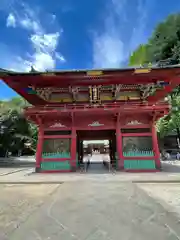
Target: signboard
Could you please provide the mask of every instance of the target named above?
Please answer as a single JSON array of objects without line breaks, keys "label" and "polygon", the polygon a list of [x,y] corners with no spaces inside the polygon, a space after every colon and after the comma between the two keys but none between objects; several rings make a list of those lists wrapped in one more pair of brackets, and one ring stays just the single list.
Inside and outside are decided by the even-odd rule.
[{"label": "signboard", "polygon": [[87,74],[87,76],[98,76],[103,75],[103,72],[101,71],[91,70],[93,71],[89,71],[85,74]]},{"label": "signboard", "polygon": [[136,74],[147,73],[151,72],[151,69],[145,69],[141,68],[143,69],[135,69],[134,73]]},{"label": "signboard", "polygon": [[46,77],[50,76],[54,76],[57,75],[53,72],[48,72],[41,74],[41,76],[45,77],[48,76]]}]

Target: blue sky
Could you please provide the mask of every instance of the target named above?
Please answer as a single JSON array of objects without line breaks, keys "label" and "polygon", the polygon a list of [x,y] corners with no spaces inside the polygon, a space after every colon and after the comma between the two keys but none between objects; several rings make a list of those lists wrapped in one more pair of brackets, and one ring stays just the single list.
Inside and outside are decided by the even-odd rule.
[{"label": "blue sky", "polygon": [[[157,23],[163,20],[171,13],[179,12],[180,8],[180,3],[176,0],[77,0],[28,0],[24,1],[18,0],[1,0],[0,9],[0,27],[1,31],[0,38],[0,50],[1,60],[0,67],[20,71],[28,71],[32,64],[37,70],[56,69],[65,69],[106,68],[121,67],[127,64],[129,54],[140,44],[147,41]],[[9,99],[16,94],[6,86],[0,80],[0,99]]]}]

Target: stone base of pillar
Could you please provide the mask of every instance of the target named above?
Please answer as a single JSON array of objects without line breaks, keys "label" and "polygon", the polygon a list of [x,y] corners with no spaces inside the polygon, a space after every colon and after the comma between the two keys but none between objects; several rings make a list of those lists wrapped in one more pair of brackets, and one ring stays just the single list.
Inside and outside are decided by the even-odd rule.
[{"label": "stone base of pillar", "polygon": [[36,167],[35,170],[36,173],[40,173],[41,172],[41,168],[40,167]]},{"label": "stone base of pillar", "polygon": [[77,168],[74,166],[71,167],[71,172],[76,172]]},{"label": "stone base of pillar", "polygon": [[161,164],[159,165],[156,161],[155,166],[156,164],[156,169],[161,171],[162,169],[162,165]]}]

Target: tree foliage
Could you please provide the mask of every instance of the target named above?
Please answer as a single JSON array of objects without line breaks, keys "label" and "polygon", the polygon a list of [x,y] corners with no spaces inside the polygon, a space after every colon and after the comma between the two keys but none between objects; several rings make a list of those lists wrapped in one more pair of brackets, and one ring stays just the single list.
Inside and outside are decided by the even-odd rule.
[{"label": "tree foliage", "polygon": [[[147,43],[139,46],[131,55],[129,59],[129,65],[132,66],[143,65],[149,63],[156,64],[161,61],[165,61],[169,64],[180,64],[180,14],[173,14],[168,16],[165,20],[157,25]],[[177,87],[168,97],[170,102],[174,108],[177,108],[177,111],[172,111],[169,115],[162,118],[157,122],[157,128],[159,132],[161,137],[163,137],[169,133],[174,130],[177,132],[177,135],[180,139],[180,113],[178,109],[178,106],[180,106],[180,87]]]},{"label": "tree foliage", "polygon": [[148,42],[147,46],[148,50],[147,59],[149,61],[157,62],[161,60],[170,59],[175,63],[173,64],[178,64],[179,62],[180,56],[180,52],[179,48],[180,44],[180,14],[176,14],[172,15],[169,15],[166,20],[159,24],[157,26]]},{"label": "tree foliage", "polygon": [[28,105],[28,104],[23,98],[17,97],[7,101],[0,101],[0,154],[1,156],[5,156],[8,152],[17,152],[24,149],[26,143],[28,142],[30,146],[34,149],[35,149],[37,140],[37,128],[33,124],[28,122],[25,117],[24,118],[23,111],[24,107]]},{"label": "tree foliage", "polygon": [[151,36],[146,44],[143,44],[138,47],[131,55],[129,61],[129,65],[134,66],[132,65],[137,65],[149,63],[156,63],[163,60],[168,60],[174,64],[176,64],[180,63],[180,14],[172,14],[174,15],[169,15],[165,20],[157,25]]},{"label": "tree foliage", "polygon": [[147,57],[147,45],[143,44],[145,45],[141,44],[136,50],[137,51],[134,51],[130,57],[129,62],[129,66],[132,66],[141,65],[145,63],[146,63],[147,59],[146,61]]}]

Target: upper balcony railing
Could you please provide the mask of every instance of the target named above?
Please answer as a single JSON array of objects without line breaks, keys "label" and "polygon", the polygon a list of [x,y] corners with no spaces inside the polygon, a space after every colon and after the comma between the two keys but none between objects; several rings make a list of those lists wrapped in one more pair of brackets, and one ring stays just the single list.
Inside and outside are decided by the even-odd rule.
[{"label": "upper balcony railing", "polygon": [[149,110],[166,109],[170,109],[171,107],[167,101],[162,101],[157,104],[151,104],[147,102],[130,102],[132,103],[126,102],[121,103],[119,102],[114,103],[94,104],[62,104],[64,105],[59,104],[51,105],[37,106],[33,106],[25,108],[25,111],[29,113],[33,113],[38,112],[36,113],[52,111],[55,112],[71,112],[85,111],[92,110],[90,111],[97,110],[123,110],[133,110],[140,109]]}]

